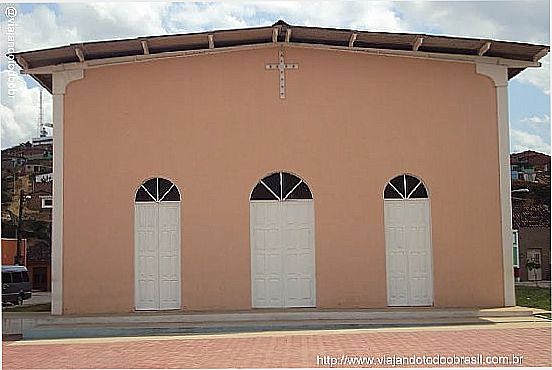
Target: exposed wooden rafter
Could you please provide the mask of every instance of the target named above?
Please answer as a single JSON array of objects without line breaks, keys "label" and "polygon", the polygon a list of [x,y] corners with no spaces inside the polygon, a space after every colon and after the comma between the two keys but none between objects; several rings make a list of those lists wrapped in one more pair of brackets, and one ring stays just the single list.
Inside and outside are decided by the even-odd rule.
[{"label": "exposed wooden rafter", "polygon": [[549,52],[549,48],[543,48],[541,51],[534,55],[536,56],[533,57],[533,61],[537,62],[539,60],[543,57],[547,55]]},{"label": "exposed wooden rafter", "polygon": [[288,28],[286,31],[285,42],[288,43],[290,42],[291,36],[291,32],[292,32],[291,28]]},{"label": "exposed wooden rafter", "polygon": [[489,50],[491,46],[491,42],[490,41],[486,41],[480,48],[478,51],[478,55],[481,56],[482,56]]},{"label": "exposed wooden rafter", "polygon": [[422,44],[424,39],[422,36],[418,36],[415,40],[413,44],[412,49],[414,51],[418,51],[418,50]]},{"label": "exposed wooden rafter", "polygon": [[78,58],[81,63],[85,61],[85,59],[83,51],[80,47],[76,47],[78,48],[75,48],[75,52]]},{"label": "exposed wooden rafter", "polygon": [[273,28],[272,37],[272,41],[275,45],[278,41],[279,27],[275,27]]},{"label": "exposed wooden rafter", "polygon": [[208,36],[208,41],[209,49],[213,49],[215,47],[214,44],[214,36],[215,35],[211,34],[206,35]]},{"label": "exposed wooden rafter", "polygon": [[141,43],[144,55],[149,55],[150,53],[148,44],[146,40],[142,40]]},{"label": "exposed wooden rafter", "polygon": [[16,58],[18,63],[23,67],[24,70],[29,69],[29,65],[27,61],[21,56],[17,56]]},{"label": "exposed wooden rafter", "polygon": [[349,48],[353,48],[358,35],[358,33],[352,33],[349,39],[349,44],[348,42]]}]

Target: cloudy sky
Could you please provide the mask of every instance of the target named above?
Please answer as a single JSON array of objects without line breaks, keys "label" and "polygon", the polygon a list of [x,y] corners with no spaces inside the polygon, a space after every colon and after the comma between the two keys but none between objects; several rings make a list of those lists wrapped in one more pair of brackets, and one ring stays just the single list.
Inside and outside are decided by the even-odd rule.
[{"label": "cloudy sky", "polygon": [[[291,24],[346,28],[371,31],[416,32],[549,44],[550,12],[548,0],[530,1],[418,1],[384,2],[375,1],[315,2],[270,1],[266,2],[196,2],[174,3],[153,2],[129,3],[99,3],[15,4],[18,13],[15,18],[17,51],[46,48],[75,42],[201,31],[217,29],[270,25],[280,18]],[[511,151],[520,151],[529,149],[550,153],[550,56],[543,60],[543,68],[526,70],[510,81],[510,105]],[[3,59],[1,65],[1,147],[5,148],[27,140],[37,135],[39,87],[33,80],[25,76],[18,76],[16,99],[8,98],[6,87],[7,76],[5,55],[6,51],[5,31],[7,23],[4,15],[6,4],[2,4],[1,37],[0,49]],[[45,92],[44,120],[51,123],[51,96]]]}]

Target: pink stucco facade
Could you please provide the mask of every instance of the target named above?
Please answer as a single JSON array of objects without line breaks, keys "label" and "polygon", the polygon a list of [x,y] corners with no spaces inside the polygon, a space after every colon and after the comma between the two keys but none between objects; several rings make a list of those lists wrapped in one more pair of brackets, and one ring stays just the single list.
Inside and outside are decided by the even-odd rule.
[{"label": "pink stucco facade", "polygon": [[134,308],[134,197],[136,188],[146,179],[158,176],[172,180],[181,191],[181,293],[183,310],[231,310],[251,308],[249,193],[266,174],[282,170],[300,175],[312,189],[315,210],[316,298],[318,308],[380,308],[387,307],[383,191],[390,178],[405,172],[422,178],[430,193],[434,307],[487,307],[504,305],[500,209],[497,110],[495,87],[491,79],[476,73],[475,64],[287,47],[286,62],[299,63],[299,69],[286,71],[286,100],[278,97],[278,72],[265,70],[265,64],[276,62],[278,49],[271,47],[218,54],[167,59],[86,69],[84,79],[68,84],[64,100],[63,313],[133,312]]}]

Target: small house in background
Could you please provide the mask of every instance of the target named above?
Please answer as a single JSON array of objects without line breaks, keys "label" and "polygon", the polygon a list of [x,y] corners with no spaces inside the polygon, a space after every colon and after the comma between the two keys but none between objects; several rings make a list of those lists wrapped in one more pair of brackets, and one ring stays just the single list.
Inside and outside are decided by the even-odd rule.
[{"label": "small house in background", "polygon": [[550,156],[539,152],[529,150],[518,153],[514,153],[510,155],[510,164],[512,180],[517,180],[533,182],[537,182],[545,184],[550,184]]},{"label": "small house in background", "polygon": [[514,237],[514,262],[515,274],[519,281],[530,281],[551,280],[551,273],[550,246],[551,245],[550,212],[549,206],[545,204],[530,202],[526,200],[518,200],[514,199],[512,206]]},{"label": "small house in background", "polygon": [[28,245],[27,256],[27,263],[26,267],[28,268],[30,280],[32,283],[32,290],[51,291],[51,246],[44,240],[35,239]]},{"label": "small house in background", "polygon": [[51,210],[53,205],[52,194],[52,184],[53,172],[45,172],[47,173],[35,174],[34,176],[34,180],[32,184],[32,192],[30,195],[30,199],[27,203],[27,209],[32,212],[38,213],[35,217],[42,220],[51,220]]}]

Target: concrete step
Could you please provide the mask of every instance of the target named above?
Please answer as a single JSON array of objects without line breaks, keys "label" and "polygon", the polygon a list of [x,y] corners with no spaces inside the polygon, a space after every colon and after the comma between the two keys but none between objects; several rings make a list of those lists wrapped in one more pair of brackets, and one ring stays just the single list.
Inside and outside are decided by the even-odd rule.
[{"label": "concrete step", "polygon": [[56,338],[177,334],[248,332],[272,330],[296,330],[386,327],[456,324],[479,324],[498,320],[531,319],[534,310],[520,307],[511,308],[481,309],[392,308],[384,309],[333,310],[310,309],[302,310],[269,310],[208,313],[204,312],[140,312],[129,314],[111,314],[76,316],[54,316],[47,314],[16,313],[4,314],[3,321],[3,334],[22,334],[24,339],[37,339]]},{"label": "concrete step", "polygon": [[122,323],[100,326],[92,323],[75,325],[71,324],[39,325],[28,329],[23,332],[23,339],[47,339],[70,338],[97,337],[172,335],[211,334],[275,331],[316,330],[358,329],[377,328],[437,326],[444,325],[492,324],[496,322],[481,318],[458,318],[453,320],[449,319],[373,320],[310,320],[302,321],[296,320],[288,321],[282,320],[260,321],[207,322],[187,323],[164,322],[152,323]]},{"label": "concrete step", "polygon": [[46,315],[37,317],[37,324],[82,324],[91,323],[106,324],[126,322],[144,323],[149,322],[157,323],[162,322],[178,323],[264,321],[347,320],[393,320],[416,319],[461,318],[486,317],[529,317],[533,315],[533,310],[529,308],[519,307],[511,308],[483,309],[470,309],[398,308],[378,310],[374,309],[350,310],[277,310],[245,311],[217,313],[172,311],[162,312],[138,312],[130,314],[106,314],[74,316],[70,315],[58,316]]}]

